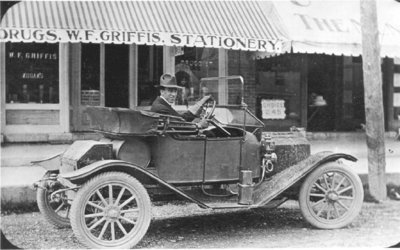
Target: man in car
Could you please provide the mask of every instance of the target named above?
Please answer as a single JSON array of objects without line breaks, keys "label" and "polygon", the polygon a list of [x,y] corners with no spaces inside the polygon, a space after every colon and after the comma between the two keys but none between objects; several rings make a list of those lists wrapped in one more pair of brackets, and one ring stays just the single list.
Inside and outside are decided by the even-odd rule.
[{"label": "man in car", "polygon": [[[160,83],[159,87],[160,91],[160,96],[157,97],[153,103],[150,111],[162,114],[177,116],[182,117],[186,121],[192,121],[200,114],[202,106],[211,98],[211,95],[204,96],[202,99],[192,106],[185,112],[181,114],[176,111],[172,106],[175,102],[177,95],[178,89],[183,88],[177,85],[175,76],[167,73],[160,76]],[[200,128],[204,128],[208,127],[207,121],[203,120],[195,124]]]}]

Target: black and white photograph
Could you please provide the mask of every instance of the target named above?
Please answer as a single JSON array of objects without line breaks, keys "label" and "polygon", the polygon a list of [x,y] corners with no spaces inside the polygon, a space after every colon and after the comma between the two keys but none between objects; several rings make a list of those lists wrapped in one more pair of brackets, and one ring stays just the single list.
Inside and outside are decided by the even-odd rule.
[{"label": "black and white photograph", "polygon": [[0,1],[0,40],[1,186],[0,249],[265,249],[288,248],[400,248],[400,0],[50,0]]}]

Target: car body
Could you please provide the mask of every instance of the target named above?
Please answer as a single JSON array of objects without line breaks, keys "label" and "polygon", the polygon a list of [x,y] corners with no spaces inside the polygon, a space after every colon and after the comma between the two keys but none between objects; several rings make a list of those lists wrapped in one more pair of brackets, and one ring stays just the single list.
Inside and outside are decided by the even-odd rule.
[{"label": "car body", "polygon": [[[93,130],[103,135],[100,141],[90,140],[76,141],[64,152],[57,157],[36,163],[47,167],[48,171],[43,179],[37,183],[39,208],[48,221],[59,227],[71,225],[76,236],[85,245],[92,248],[114,247],[129,248],[137,244],[145,234],[151,221],[151,201],[167,197],[171,199],[183,198],[205,209],[275,207],[290,199],[298,199],[303,216],[314,226],[325,229],[342,227],[350,223],[360,211],[363,198],[363,191],[360,178],[339,160],[342,159],[357,161],[354,157],[343,153],[322,152],[310,156],[310,146],[303,133],[294,130],[286,133],[262,133],[263,123],[248,110],[242,99],[234,105],[218,105],[216,100],[205,115],[211,125],[202,131],[192,122],[187,122],[180,118],[137,109],[94,107],[88,109]],[[243,96],[244,82],[240,76],[201,79],[204,83],[236,80],[240,88],[233,88]],[[224,96],[217,93],[219,99]]]}]

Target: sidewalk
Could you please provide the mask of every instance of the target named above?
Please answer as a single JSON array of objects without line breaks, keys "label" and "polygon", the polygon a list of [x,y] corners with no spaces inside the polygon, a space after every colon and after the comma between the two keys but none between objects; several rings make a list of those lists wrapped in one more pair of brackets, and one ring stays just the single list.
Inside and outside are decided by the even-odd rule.
[{"label": "sidewalk", "polygon": [[[31,166],[30,162],[36,160],[48,158],[64,151],[70,144],[7,144],[1,146],[1,201],[2,205],[18,205],[31,204],[36,202],[36,193],[31,187],[32,184],[43,176],[45,172],[43,168],[35,166]],[[310,140],[312,154],[322,151],[327,151],[340,152],[350,154],[359,159],[356,163],[347,161],[345,162],[357,172],[365,185],[368,181],[368,171],[367,148],[365,140],[358,138],[338,138],[340,139]],[[387,183],[389,183],[400,186],[400,142],[392,138],[386,138],[385,142],[386,154],[386,167]]]},{"label": "sidewalk", "polygon": [[1,202],[2,206],[27,206],[36,202],[36,191],[32,189],[32,184],[40,179],[47,172],[42,167],[32,166],[30,162],[37,160],[45,159],[65,151],[70,144],[38,144],[40,143],[28,144],[16,143],[14,144],[10,144],[2,145],[0,154],[1,162]]}]

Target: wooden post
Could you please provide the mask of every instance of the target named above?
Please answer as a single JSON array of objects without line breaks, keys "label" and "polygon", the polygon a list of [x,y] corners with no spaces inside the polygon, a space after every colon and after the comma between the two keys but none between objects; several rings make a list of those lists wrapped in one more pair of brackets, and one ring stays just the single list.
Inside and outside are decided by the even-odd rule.
[{"label": "wooden post", "polygon": [[386,199],[385,157],[384,128],[383,104],[382,91],[382,76],[381,69],[380,46],[378,36],[377,11],[375,0],[361,0],[361,20],[362,42],[363,71],[364,85],[365,115],[366,113],[366,138],[368,150],[368,181],[370,194],[378,201]]}]

